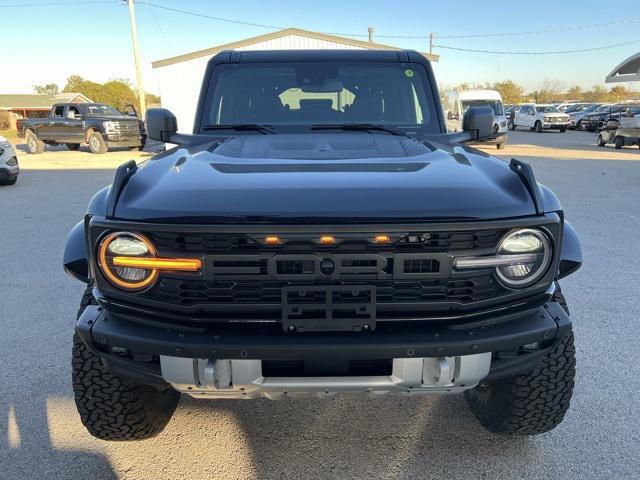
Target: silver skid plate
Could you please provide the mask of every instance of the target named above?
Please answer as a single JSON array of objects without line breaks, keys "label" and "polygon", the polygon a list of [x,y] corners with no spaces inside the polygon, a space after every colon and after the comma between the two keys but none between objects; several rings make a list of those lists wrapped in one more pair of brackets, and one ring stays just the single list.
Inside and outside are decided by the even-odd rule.
[{"label": "silver skid plate", "polygon": [[393,359],[392,374],[387,376],[288,377],[266,377],[262,375],[262,362],[258,360],[215,360],[160,356],[163,378],[177,390],[197,398],[230,398],[241,399],[263,397],[277,399],[287,396],[301,396],[330,397],[340,393],[377,395],[398,394],[411,395],[456,393],[474,387],[490,372],[491,352],[478,354],[454,357],[407,358]]}]

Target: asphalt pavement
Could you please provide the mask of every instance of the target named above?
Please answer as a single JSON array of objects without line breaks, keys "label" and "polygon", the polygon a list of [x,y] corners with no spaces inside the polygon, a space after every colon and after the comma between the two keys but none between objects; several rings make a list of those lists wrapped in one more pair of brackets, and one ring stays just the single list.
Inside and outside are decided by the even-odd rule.
[{"label": "asphalt pavement", "polygon": [[583,269],[562,283],[575,326],[578,363],[574,399],[565,421],[552,432],[533,438],[507,438],[488,433],[475,420],[461,396],[410,398],[307,400],[197,401],[184,396],[167,429],[159,437],[135,443],[108,443],[91,438],[81,424],[73,400],[70,371],[73,324],[83,285],[65,275],[61,266],[63,246],[68,231],[80,220],[93,193],[111,182],[114,166],[129,158],[146,156],[125,152],[97,156],[82,152],[55,151],[38,156],[20,155],[23,170],[16,186],[0,187],[0,479],[111,479],[152,480],[176,478],[259,479],[343,478],[347,479],[486,478],[528,478],[633,479],[640,477],[640,254],[640,148],[597,149],[594,134],[516,131],[506,150],[485,149],[507,158],[515,156],[531,163],[539,180],[555,190],[583,243],[585,262]]}]

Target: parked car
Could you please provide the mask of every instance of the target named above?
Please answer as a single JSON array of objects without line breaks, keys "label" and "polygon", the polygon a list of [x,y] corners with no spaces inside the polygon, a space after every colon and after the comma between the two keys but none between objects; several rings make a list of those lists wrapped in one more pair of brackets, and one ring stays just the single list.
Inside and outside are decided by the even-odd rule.
[{"label": "parked car", "polygon": [[456,132],[462,130],[462,121],[464,113],[470,108],[476,106],[490,106],[494,113],[493,133],[490,139],[481,142],[495,144],[498,149],[502,149],[507,140],[507,117],[504,110],[500,93],[495,90],[468,90],[466,91],[454,91],[445,93],[445,101],[443,107],[445,111],[447,128],[448,132]]},{"label": "parked car", "polygon": [[19,165],[17,155],[11,143],[4,137],[0,135],[0,185],[12,185],[16,183],[19,173]]},{"label": "parked car", "polygon": [[518,126],[527,127],[540,133],[545,129],[556,129],[564,133],[570,124],[570,119],[569,115],[560,112],[555,106],[548,104],[522,104],[516,112],[512,123],[509,127],[514,131]]},{"label": "parked car", "polygon": [[621,104],[610,104],[608,105],[604,105],[591,113],[584,116],[581,121],[581,129],[594,132],[603,126],[603,125],[608,118],[614,118],[619,117],[621,112],[627,107]]},{"label": "parked car", "polygon": [[569,128],[572,129],[584,130],[581,120],[587,115],[593,113],[603,105],[599,103],[595,103],[593,104],[585,105],[582,109],[570,112],[566,112],[570,115],[570,123]]},{"label": "parked car", "polygon": [[172,416],[181,393],[201,399],[283,398],[293,396],[331,397],[339,393],[412,396],[463,392],[479,422],[491,431],[521,435],[541,434],[561,423],[572,397],[575,369],[574,339],[567,303],[557,282],[581,267],[582,259],[579,239],[552,191],[537,182],[531,166],[518,160],[504,161],[460,144],[492,137],[494,112],[487,106],[469,108],[463,116],[463,132],[448,133],[431,63],[416,51],[332,50],[222,51],[207,63],[193,135],[178,134],[177,118],[165,109],[149,109],[146,119],[150,139],[178,145],[138,167],[132,160],[117,168],[113,184],[97,193],[66,241],[63,268],[85,284],[73,340],[72,379],[80,419],[94,437],[112,440],[136,440],[159,434]]},{"label": "parked car", "polygon": [[88,144],[90,151],[96,154],[106,153],[110,148],[127,147],[134,149],[143,149],[146,141],[146,134],[143,122],[129,115],[125,115],[113,108],[104,104],[92,103],[61,103],[53,106],[47,118],[26,119],[19,123],[18,128],[19,136],[25,138],[29,153],[36,154],[44,151],[45,144],[52,145],[65,144],[69,150],[78,150],[81,144]]}]

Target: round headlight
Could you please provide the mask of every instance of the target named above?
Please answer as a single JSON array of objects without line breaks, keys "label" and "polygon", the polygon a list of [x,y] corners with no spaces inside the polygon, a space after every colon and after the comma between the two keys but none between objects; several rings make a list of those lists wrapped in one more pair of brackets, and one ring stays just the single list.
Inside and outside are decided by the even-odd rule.
[{"label": "round headlight", "polygon": [[158,269],[137,268],[125,265],[119,266],[115,264],[114,259],[130,258],[134,259],[153,258],[156,254],[156,250],[152,243],[140,234],[129,232],[116,232],[108,235],[101,241],[98,251],[98,263],[101,271],[110,283],[119,288],[129,291],[139,291],[145,289],[154,283],[158,275]]},{"label": "round headlight", "polygon": [[496,267],[497,276],[507,287],[518,288],[529,286],[539,279],[547,270],[551,261],[551,245],[547,237],[542,231],[534,229],[518,229],[510,232],[502,239],[498,247],[497,254],[502,257],[514,256],[514,263]]}]

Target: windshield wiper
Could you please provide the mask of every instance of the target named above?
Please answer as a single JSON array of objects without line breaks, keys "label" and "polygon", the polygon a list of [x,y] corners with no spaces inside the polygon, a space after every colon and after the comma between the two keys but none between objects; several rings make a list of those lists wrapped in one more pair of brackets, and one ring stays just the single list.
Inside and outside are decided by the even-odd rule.
[{"label": "windshield wiper", "polygon": [[259,132],[263,134],[276,134],[275,130],[269,125],[257,124],[212,124],[210,125],[206,125],[200,128],[205,131],[222,130],[245,131],[255,131]]},{"label": "windshield wiper", "polygon": [[385,132],[393,135],[413,138],[402,130],[369,123],[351,123],[347,124],[315,124],[311,126],[311,130],[325,130],[338,129],[346,131],[372,131],[372,130]]}]

